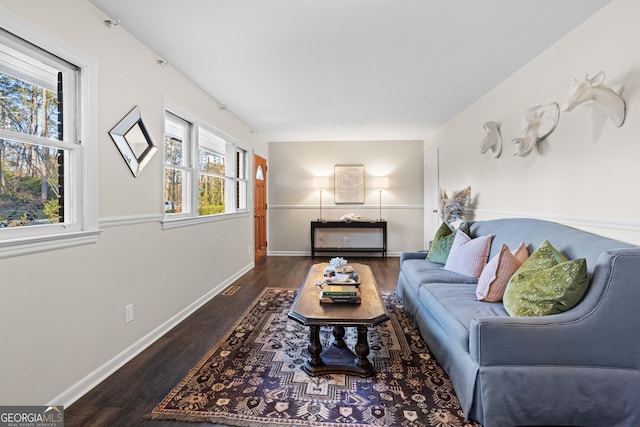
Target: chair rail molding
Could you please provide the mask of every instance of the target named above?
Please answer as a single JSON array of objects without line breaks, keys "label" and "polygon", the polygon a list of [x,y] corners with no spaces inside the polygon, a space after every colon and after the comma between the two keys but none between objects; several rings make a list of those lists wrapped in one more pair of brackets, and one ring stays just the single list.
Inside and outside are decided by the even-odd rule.
[{"label": "chair rail molding", "polygon": [[161,214],[141,214],[137,215],[116,216],[104,217],[99,218],[99,226],[102,228],[139,224],[155,222],[161,222],[163,218]]},{"label": "chair rail molding", "polygon": [[[325,206],[323,203],[322,210],[339,210],[344,211],[346,207],[351,206],[358,209],[373,209],[377,210],[381,207],[377,204],[359,205],[331,205]],[[310,209],[317,210],[319,205],[315,205],[269,205],[269,209],[275,209],[306,210]],[[423,210],[425,206],[421,205],[384,205],[383,203],[382,208],[389,210]]]},{"label": "chair rail molding", "polygon": [[571,225],[625,231],[640,232],[640,220],[635,220],[619,218],[586,217],[554,214],[539,212],[523,212],[501,211],[474,209],[466,211],[474,217],[479,216],[486,218],[509,218],[513,217],[528,218],[535,218],[562,223],[567,225]]}]

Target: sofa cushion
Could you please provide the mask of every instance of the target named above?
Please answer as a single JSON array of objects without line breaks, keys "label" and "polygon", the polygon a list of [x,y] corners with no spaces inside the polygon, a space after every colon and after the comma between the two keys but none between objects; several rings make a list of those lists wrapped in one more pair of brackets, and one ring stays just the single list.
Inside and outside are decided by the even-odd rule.
[{"label": "sofa cushion", "polygon": [[447,270],[478,278],[487,262],[493,235],[482,236],[472,239],[462,231],[458,230],[456,234],[444,268]]},{"label": "sofa cushion", "polygon": [[583,296],[589,284],[589,276],[587,270],[586,260],[582,258],[570,261],[554,248],[548,241],[544,241],[513,275],[508,284],[503,297],[506,311],[512,316],[541,316],[559,313],[567,310],[575,306]]},{"label": "sofa cushion", "polygon": [[446,270],[439,264],[423,260],[414,259],[410,259],[402,262],[402,272],[412,284],[420,285],[426,283],[444,283],[455,284],[460,283],[473,284],[477,284],[477,279],[473,277],[467,276]]},{"label": "sofa cushion", "polygon": [[442,327],[450,338],[458,343],[465,351],[469,351],[469,330],[472,319],[476,317],[493,316],[508,316],[501,303],[489,303],[477,301],[475,297],[475,286],[468,284],[457,284],[429,283],[422,286],[419,291],[419,299],[429,312],[437,319],[438,327]]},{"label": "sofa cushion", "polygon": [[508,282],[515,272],[528,258],[529,254],[525,244],[522,241],[518,248],[512,253],[507,245],[503,244],[500,252],[489,261],[484,268],[480,276],[476,290],[476,296],[478,300],[488,302],[497,302],[502,301],[504,292]]},{"label": "sofa cushion", "polygon": [[430,249],[426,259],[434,263],[445,264],[455,237],[455,230],[453,229],[447,224],[443,222],[436,232]]}]

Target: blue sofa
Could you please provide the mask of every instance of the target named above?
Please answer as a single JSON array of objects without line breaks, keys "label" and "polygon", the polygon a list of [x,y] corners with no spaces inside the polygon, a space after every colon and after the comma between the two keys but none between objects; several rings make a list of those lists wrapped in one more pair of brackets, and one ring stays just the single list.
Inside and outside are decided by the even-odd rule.
[{"label": "blue sofa", "polygon": [[469,222],[472,237],[494,234],[489,260],[499,251],[503,243],[514,249],[524,240],[531,254],[545,239],[569,259],[585,258],[591,279],[590,285],[581,301],[574,307],[563,313],[537,317],[509,317],[502,304],[477,301],[475,295],[476,279],[444,270],[442,265],[426,261],[424,252],[405,252],[401,254],[397,293],[409,315],[413,316],[432,353],[448,374],[465,415],[487,427],[549,425],[592,426],[640,426],[640,247],[599,236],[556,223],[541,220],[516,218]]}]

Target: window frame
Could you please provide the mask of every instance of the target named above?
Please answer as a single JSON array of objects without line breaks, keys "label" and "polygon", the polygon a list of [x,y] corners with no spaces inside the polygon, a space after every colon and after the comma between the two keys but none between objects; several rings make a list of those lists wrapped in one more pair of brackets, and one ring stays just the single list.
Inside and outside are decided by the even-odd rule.
[{"label": "window frame", "polygon": [[[0,230],[0,259],[82,245],[95,243],[99,237],[98,222],[98,172],[98,103],[97,99],[98,67],[96,61],[23,20],[11,12],[0,7],[0,27],[17,38],[21,46],[34,46],[31,56],[40,59],[41,51],[74,65],[78,70],[74,85],[76,104],[73,111],[62,124],[66,127],[76,122],[75,141],[69,141],[66,135],[64,141],[59,141],[53,144],[62,148],[71,148],[73,152],[67,157],[71,164],[65,164],[65,190],[71,192],[66,209],[71,218],[69,223],[20,227]],[[40,144],[44,141],[35,136],[23,135],[22,141],[31,140]],[[65,94],[69,88],[68,81],[65,81]],[[10,137],[5,132],[2,137]],[[48,139],[46,145],[52,145]],[[65,107],[69,103],[65,99]]]},{"label": "window frame", "polygon": [[[192,163],[195,134],[195,127],[192,122],[173,112],[165,109],[165,128],[163,136],[163,193],[163,212],[162,210],[163,219],[170,217],[172,220],[187,219],[193,216],[190,211],[192,204],[191,197],[193,184],[193,167]],[[166,123],[168,115],[175,117],[176,121],[180,122],[185,125],[185,133],[186,141],[182,140],[183,148],[183,154],[186,158],[181,166],[167,163],[165,156],[164,141],[164,135],[166,135]],[[182,183],[182,204],[187,206],[190,210],[177,213],[166,214],[164,207],[165,198],[164,193],[164,183],[167,166],[184,172]]]},{"label": "window frame", "polygon": [[[166,162],[164,148],[163,152],[163,193],[163,228],[167,229],[177,227],[228,219],[240,216],[250,215],[249,202],[249,178],[247,174],[249,158],[248,152],[239,141],[221,131],[195,115],[172,103],[165,102],[165,120],[168,115],[174,116],[179,120],[189,124],[190,145],[186,150],[190,156],[185,167],[188,171],[187,178],[189,189],[183,193],[183,199],[189,199],[189,211],[178,213],[165,213],[164,204],[165,172],[167,167],[175,167]],[[230,195],[228,191],[225,196],[225,213],[199,215],[199,204],[197,195],[198,187],[198,180],[201,174],[198,162],[199,156],[199,138],[201,129],[225,141],[225,186],[234,190]],[[236,207],[237,193],[237,182],[244,182],[244,207]],[[244,153],[243,160],[244,178],[237,177],[238,171],[236,167],[236,152]],[[227,167],[233,167],[233,172],[228,171]],[[234,211],[228,211],[231,203]],[[231,158],[229,154],[230,149],[232,153]]]}]

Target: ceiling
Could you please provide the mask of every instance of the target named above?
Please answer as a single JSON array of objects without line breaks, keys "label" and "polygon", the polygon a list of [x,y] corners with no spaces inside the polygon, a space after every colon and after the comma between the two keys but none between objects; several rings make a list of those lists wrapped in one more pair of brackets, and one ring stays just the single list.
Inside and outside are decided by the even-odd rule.
[{"label": "ceiling", "polygon": [[612,0],[226,0],[89,0],[110,18],[120,20],[120,25],[202,88],[269,141],[423,139],[592,15]]}]

